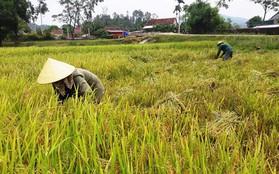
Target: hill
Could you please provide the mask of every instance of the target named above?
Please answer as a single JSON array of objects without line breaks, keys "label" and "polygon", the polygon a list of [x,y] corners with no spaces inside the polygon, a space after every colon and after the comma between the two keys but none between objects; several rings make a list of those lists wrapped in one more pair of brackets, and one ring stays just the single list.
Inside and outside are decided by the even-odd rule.
[{"label": "hill", "polygon": [[51,26],[47,25],[43,25],[41,26],[34,23],[29,23],[28,26],[30,27],[31,31],[36,31],[37,28],[42,28],[42,30],[45,30],[49,28]]},{"label": "hill", "polygon": [[241,28],[245,28],[246,27],[246,23],[248,20],[248,19],[240,17],[234,17],[221,14],[222,17],[226,19],[230,19],[229,18],[232,20],[232,24],[236,24],[240,26]]}]

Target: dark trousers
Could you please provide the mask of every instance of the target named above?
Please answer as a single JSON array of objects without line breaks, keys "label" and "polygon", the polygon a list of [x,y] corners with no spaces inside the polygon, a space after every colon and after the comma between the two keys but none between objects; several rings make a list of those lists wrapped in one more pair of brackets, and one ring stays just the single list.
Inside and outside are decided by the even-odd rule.
[{"label": "dark trousers", "polygon": [[224,61],[228,60],[228,59],[233,57],[233,51],[228,51],[224,54],[223,59]]}]

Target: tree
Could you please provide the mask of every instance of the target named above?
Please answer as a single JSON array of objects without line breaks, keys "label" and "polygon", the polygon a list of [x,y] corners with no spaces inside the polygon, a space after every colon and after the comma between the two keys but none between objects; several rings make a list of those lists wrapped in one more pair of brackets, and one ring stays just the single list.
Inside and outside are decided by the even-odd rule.
[{"label": "tree", "polygon": [[105,38],[109,35],[108,34],[104,29],[100,29],[96,31],[96,36],[100,37],[101,38]]},{"label": "tree", "polygon": [[152,12],[151,19],[156,19],[160,17],[156,14],[154,13],[153,13]]},{"label": "tree", "polygon": [[27,25],[29,24],[23,21],[21,19],[18,24],[19,30],[23,32],[21,33],[30,33],[31,31],[30,27]]},{"label": "tree", "polygon": [[[29,11],[31,22],[32,20],[34,24],[36,20],[37,20],[39,15],[40,15],[41,21],[41,27],[42,25],[42,15],[46,13],[47,11],[48,13],[48,8],[46,3],[44,1],[46,0],[36,0],[38,1],[38,5],[36,6],[29,1],[28,0]],[[42,29],[43,28],[39,29],[42,30]]]},{"label": "tree", "polygon": [[147,11],[144,15],[144,20],[146,20],[147,21],[151,19],[152,14],[148,12]]},{"label": "tree", "polygon": [[82,21],[84,17],[87,20],[92,20],[92,15],[94,12],[94,8],[99,2],[103,2],[105,0],[59,0],[59,3],[64,7],[63,12],[57,15],[56,15],[51,16],[55,19],[65,23],[71,26],[73,26],[70,30],[70,32],[73,40],[74,38],[74,30],[77,26],[81,25],[81,21]]},{"label": "tree", "polygon": [[46,32],[50,32],[54,30],[58,30],[60,28],[56,25],[51,25],[46,31]]},{"label": "tree", "polygon": [[[16,45],[18,42],[18,33],[22,26],[25,31],[29,29],[27,29],[26,23],[28,23],[30,19],[34,21],[37,17],[36,8],[30,1],[26,0],[0,0],[0,46],[2,46],[2,42],[8,33],[12,36],[15,43]],[[40,13],[44,13],[47,8],[45,3],[43,9],[42,7]],[[43,1],[45,0],[41,0],[39,1]]]},{"label": "tree", "polygon": [[72,28],[72,26],[67,24],[62,25],[61,27],[63,31],[63,33],[67,35],[68,38],[69,36],[69,32]]},{"label": "tree", "polygon": [[90,31],[90,35],[97,36],[99,34],[98,30],[102,29],[107,26],[111,26],[112,24],[112,18],[111,20],[110,15],[102,14],[103,15],[98,15],[92,20],[94,21],[87,21],[87,20],[83,22],[82,27],[83,33],[88,33],[88,29]]},{"label": "tree", "polygon": [[279,0],[250,0],[252,1],[256,4],[260,4],[263,7],[264,11],[264,15],[262,19],[262,21],[266,21],[265,20],[266,15],[269,10],[273,10],[278,11],[279,4]]},{"label": "tree", "polygon": [[181,6],[180,5],[181,3],[184,4],[184,1],[182,0],[177,0],[178,2],[178,3],[175,7],[174,13],[176,13],[176,17],[178,18],[178,33],[180,33],[180,13],[182,10]]},{"label": "tree", "polygon": [[12,3],[9,1],[0,0],[0,46],[2,46],[2,42],[8,33],[10,26],[9,24],[12,19],[11,17],[12,15],[9,9],[13,8],[12,7]]},{"label": "tree", "polygon": [[134,10],[132,14],[132,17],[134,24],[140,24],[142,22],[144,15],[144,13],[140,10]]},{"label": "tree", "polygon": [[146,21],[145,17],[144,12],[143,12],[140,10],[134,10],[132,14],[131,20],[132,24],[132,29],[134,30],[138,30],[142,29],[142,28],[146,22]]},{"label": "tree", "polygon": [[[46,3],[44,1],[46,0],[38,0],[38,4],[39,3],[37,7],[36,8],[36,15],[39,15],[40,13],[41,23],[41,27],[42,25],[42,15],[46,13],[47,11],[48,13],[48,8]],[[41,29],[42,31],[42,28]]]},{"label": "tree", "polygon": [[11,9],[12,13],[12,19],[13,19],[11,31],[12,29],[13,33],[15,45],[17,45],[18,40],[19,24],[20,21],[27,22],[29,22],[30,16],[29,12],[28,11],[28,2],[25,0],[14,0],[13,3],[13,9]]},{"label": "tree", "polygon": [[218,9],[217,7],[213,8],[209,5],[211,4],[205,2],[201,0],[196,0],[196,2],[191,4],[188,8],[185,8],[186,12],[186,17],[188,17],[187,24],[187,28],[190,33],[195,33],[199,34],[216,32],[217,31],[224,30],[228,29],[231,25],[226,24],[225,20],[218,13]]},{"label": "tree", "polygon": [[218,0],[216,3],[217,7],[221,8],[219,7],[225,7],[226,9],[230,6],[228,6],[228,2],[234,1],[232,0]]},{"label": "tree", "polygon": [[259,16],[254,16],[253,18],[249,19],[246,23],[248,28],[250,28],[256,26],[256,24],[260,24],[262,20],[263,19]]},{"label": "tree", "polygon": [[142,28],[147,21],[153,17],[157,18],[157,15],[146,12],[145,13],[140,10],[135,10],[132,14],[132,16],[129,16],[129,12],[127,11],[125,15],[121,14],[113,13],[112,18],[109,14],[108,16],[106,10],[104,10],[102,15],[98,15],[92,20],[86,20],[82,23],[82,27],[83,33],[89,33],[90,31],[90,35],[97,36],[104,36],[102,29],[104,29],[104,27],[115,27],[128,30],[129,31],[134,31],[142,29]]},{"label": "tree", "polygon": [[[83,33],[88,33],[89,35],[93,35],[94,26],[93,22],[89,21],[84,21],[82,25],[82,29]],[[88,32],[89,30],[89,34]]]},{"label": "tree", "polygon": [[177,26],[175,25],[167,25],[159,24],[155,26],[152,30],[152,31],[159,32],[175,32],[173,31],[177,30]]},{"label": "tree", "polygon": [[2,46],[2,42],[8,33],[12,34],[15,45],[17,45],[18,41],[19,23],[22,22],[29,22],[30,16],[30,14],[28,10],[29,5],[27,1],[25,0],[0,0],[0,46]]}]

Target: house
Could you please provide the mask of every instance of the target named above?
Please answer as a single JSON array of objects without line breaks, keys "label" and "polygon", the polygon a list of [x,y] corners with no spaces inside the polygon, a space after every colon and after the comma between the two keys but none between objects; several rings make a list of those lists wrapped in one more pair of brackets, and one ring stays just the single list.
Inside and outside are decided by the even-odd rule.
[{"label": "house", "polygon": [[257,31],[257,33],[263,34],[274,35],[278,35],[279,33],[279,24],[273,24],[271,25],[262,25],[253,27],[253,29]]},{"label": "house", "polygon": [[81,35],[82,31],[82,29],[79,25],[78,27],[75,27],[74,32],[75,36]]},{"label": "house", "polygon": [[[74,36],[76,39],[79,35],[80,37],[82,33],[82,27],[78,26],[79,27],[75,27],[74,30]],[[70,33],[68,31],[66,39],[72,39],[72,37]]]},{"label": "house", "polygon": [[278,24],[279,18],[279,12],[277,13],[271,17],[268,21],[272,21],[272,24]]},{"label": "house", "polygon": [[254,23],[254,26],[263,26],[268,25],[279,24],[279,12],[277,13],[271,17],[271,18],[267,20]]},{"label": "house", "polygon": [[148,20],[144,27],[143,26],[143,30],[144,32],[148,32],[150,31],[157,25],[176,25],[178,24],[176,18],[162,18],[160,19],[152,19]]},{"label": "house", "polygon": [[57,38],[63,36],[63,30],[59,29],[57,30],[53,30],[49,33],[55,38]]},{"label": "house", "polygon": [[121,37],[125,37],[128,36],[128,31],[117,27],[105,27],[104,29],[108,34],[109,36],[113,37],[117,37],[117,38]]},{"label": "house", "polygon": [[259,34],[277,35],[279,34],[279,33],[279,12],[277,13],[268,20],[262,22],[257,25],[251,29],[253,30],[253,31]]}]

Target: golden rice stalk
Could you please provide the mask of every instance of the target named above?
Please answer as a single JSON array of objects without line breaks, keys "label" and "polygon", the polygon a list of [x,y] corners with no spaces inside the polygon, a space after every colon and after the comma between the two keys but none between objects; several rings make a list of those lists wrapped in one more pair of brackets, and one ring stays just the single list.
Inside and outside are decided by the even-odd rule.
[{"label": "golden rice stalk", "polygon": [[212,121],[207,123],[207,129],[210,135],[214,136],[218,136],[219,135],[224,134],[228,135],[234,132],[237,125],[237,124],[241,123],[240,119],[236,113],[235,112],[227,111],[222,111],[220,112],[216,112],[214,113],[216,118]]}]

